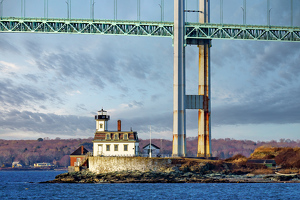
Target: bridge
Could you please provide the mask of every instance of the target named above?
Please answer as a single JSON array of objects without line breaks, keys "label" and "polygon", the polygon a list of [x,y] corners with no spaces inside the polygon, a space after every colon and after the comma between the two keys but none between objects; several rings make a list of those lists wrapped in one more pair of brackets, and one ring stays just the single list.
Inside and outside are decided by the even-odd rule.
[{"label": "bridge", "polygon": [[[174,22],[138,21],[116,20],[103,20],[81,19],[65,19],[33,18],[3,17],[0,21],[0,32],[42,33],[47,33],[60,34],[64,33],[71,34],[89,34],[112,35],[140,36],[163,37],[174,37]],[[188,44],[193,44],[192,42],[196,40],[213,39],[247,40],[275,41],[300,42],[300,27],[282,26],[241,25],[230,24],[190,23],[185,23],[185,38]]]},{"label": "bridge", "polygon": [[[224,24],[221,16],[220,23],[216,24],[210,23],[210,0],[199,0],[199,6],[192,10],[185,10],[187,0],[174,0],[174,22],[168,22],[163,20],[163,10],[164,0],[161,0],[161,21],[144,21],[140,20],[140,0],[137,0],[137,20],[117,20],[117,0],[114,0],[114,20],[102,20],[94,18],[94,0],[90,0],[91,14],[90,19],[81,19],[71,18],[71,0],[66,1],[68,7],[67,14],[67,18],[48,18],[48,9],[47,11],[48,0],[44,0],[45,3],[44,18],[30,18],[25,16],[25,0],[21,0],[21,17],[6,17],[2,16],[3,10],[3,0],[0,0],[1,19],[0,22],[0,33],[40,33],[63,34],[87,34],[137,36],[160,37],[168,37],[173,39],[174,51],[174,90],[173,97],[174,101],[173,116],[173,156],[185,156],[186,152],[186,145],[185,109],[198,109],[198,147],[197,156],[202,157],[211,157],[211,148],[210,144],[211,136],[211,121],[210,117],[211,109],[210,101],[211,97],[210,86],[210,51],[212,39],[242,40],[265,41],[294,42],[300,42],[300,27],[293,26],[293,16],[289,26],[272,26],[270,23],[270,0],[267,0],[267,9],[268,21],[267,25],[252,25],[246,24],[246,0],[243,0],[243,24]],[[199,90],[197,95],[185,95],[185,45],[197,45],[199,49]],[[198,22],[186,22],[185,12],[195,12],[199,14],[199,18]],[[291,13],[293,9],[293,1],[291,0]],[[220,5],[223,5],[223,0],[220,0]]]}]

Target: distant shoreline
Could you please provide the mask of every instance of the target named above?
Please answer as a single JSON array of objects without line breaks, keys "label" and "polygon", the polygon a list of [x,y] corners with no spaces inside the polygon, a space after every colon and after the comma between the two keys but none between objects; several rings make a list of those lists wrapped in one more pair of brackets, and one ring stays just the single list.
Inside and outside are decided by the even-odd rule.
[{"label": "distant shoreline", "polygon": [[66,168],[18,168],[7,167],[3,168],[0,168],[0,171],[51,171],[49,170],[54,171],[68,171],[68,169]]}]

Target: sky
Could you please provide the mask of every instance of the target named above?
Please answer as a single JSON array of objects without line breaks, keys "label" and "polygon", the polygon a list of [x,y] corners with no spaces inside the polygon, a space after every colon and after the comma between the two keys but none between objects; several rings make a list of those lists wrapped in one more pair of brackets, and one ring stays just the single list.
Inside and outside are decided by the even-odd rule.
[{"label": "sky", "polygon": [[[124,36],[53,34],[22,33],[0,33],[0,139],[9,139],[66,138],[86,138],[94,136],[95,128],[94,115],[101,109],[107,110],[111,118],[108,129],[117,131],[117,120],[122,120],[122,131],[133,129],[138,132],[140,138],[145,139],[149,138],[149,128],[151,124],[152,138],[172,139],[173,103],[173,50],[171,38]],[[296,140],[300,139],[300,43],[251,41],[213,40],[211,50],[212,138],[230,138],[246,140],[263,141],[278,140],[282,138]],[[196,46],[186,46],[186,94],[197,94],[198,82],[198,50]],[[270,25],[291,26],[291,6],[289,0],[271,0]],[[247,24],[267,25],[267,0],[247,0]],[[223,23],[228,24],[243,24],[243,0],[224,0]],[[141,20],[161,21],[160,6],[161,0],[141,0]],[[118,0],[117,18],[125,20],[137,20],[136,0]],[[95,0],[95,19],[113,19],[113,0]],[[90,0],[72,0],[71,18],[90,18]],[[64,0],[49,0],[48,18],[65,18],[67,14],[67,7]],[[44,17],[44,0],[26,0],[25,13],[26,17]],[[19,0],[4,0],[2,16],[21,17],[21,4]],[[197,137],[197,110],[187,110],[187,137]],[[220,23],[220,0],[211,0],[211,23]],[[165,0],[164,17],[165,21],[173,21],[173,0]],[[300,27],[300,1],[294,1],[293,10],[293,25]],[[197,13],[187,13],[187,21],[194,23],[197,19]],[[188,0],[187,9],[197,9],[196,0]]]}]

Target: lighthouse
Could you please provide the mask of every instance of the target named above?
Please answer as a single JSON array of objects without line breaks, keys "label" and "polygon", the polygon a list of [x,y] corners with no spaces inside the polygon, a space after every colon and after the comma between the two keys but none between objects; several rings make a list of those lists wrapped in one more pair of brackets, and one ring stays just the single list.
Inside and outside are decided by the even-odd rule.
[{"label": "lighthouse", "polygon": [[96,131],[107,131],[108,129],[107,123],[110,118],[110,117],[111,116],[107,115],[107,111],[103,110],[103,108],[99,111],[98,112],[96,116],[95,114],[96,126]]},{"label": "lighthouse", "polygon": [[108,130],[108,122],[110,119],[110,117],[105,110],[101,109],[95,116],[96,126],[96,130],[94,135],[93,146],[93,156],[128,156],[130,157],[138,155],[139,145],[138,135],[137,132],[131,130],[129,131],[121,131],[121,120],[118,120],[117,125],[117,131]]}]

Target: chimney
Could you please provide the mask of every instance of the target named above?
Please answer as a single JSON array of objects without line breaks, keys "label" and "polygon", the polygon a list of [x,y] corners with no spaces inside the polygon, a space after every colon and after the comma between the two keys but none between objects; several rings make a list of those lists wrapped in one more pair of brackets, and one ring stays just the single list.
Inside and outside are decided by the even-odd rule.
[{"label": "chimney", "polygon": [[118,131],[121,131],[121,120],[118,120]]},{"label": "chimney", "polygon": [[84,147],[82,145],[81,147],[81,155],[83,155],[84,151]]}]

